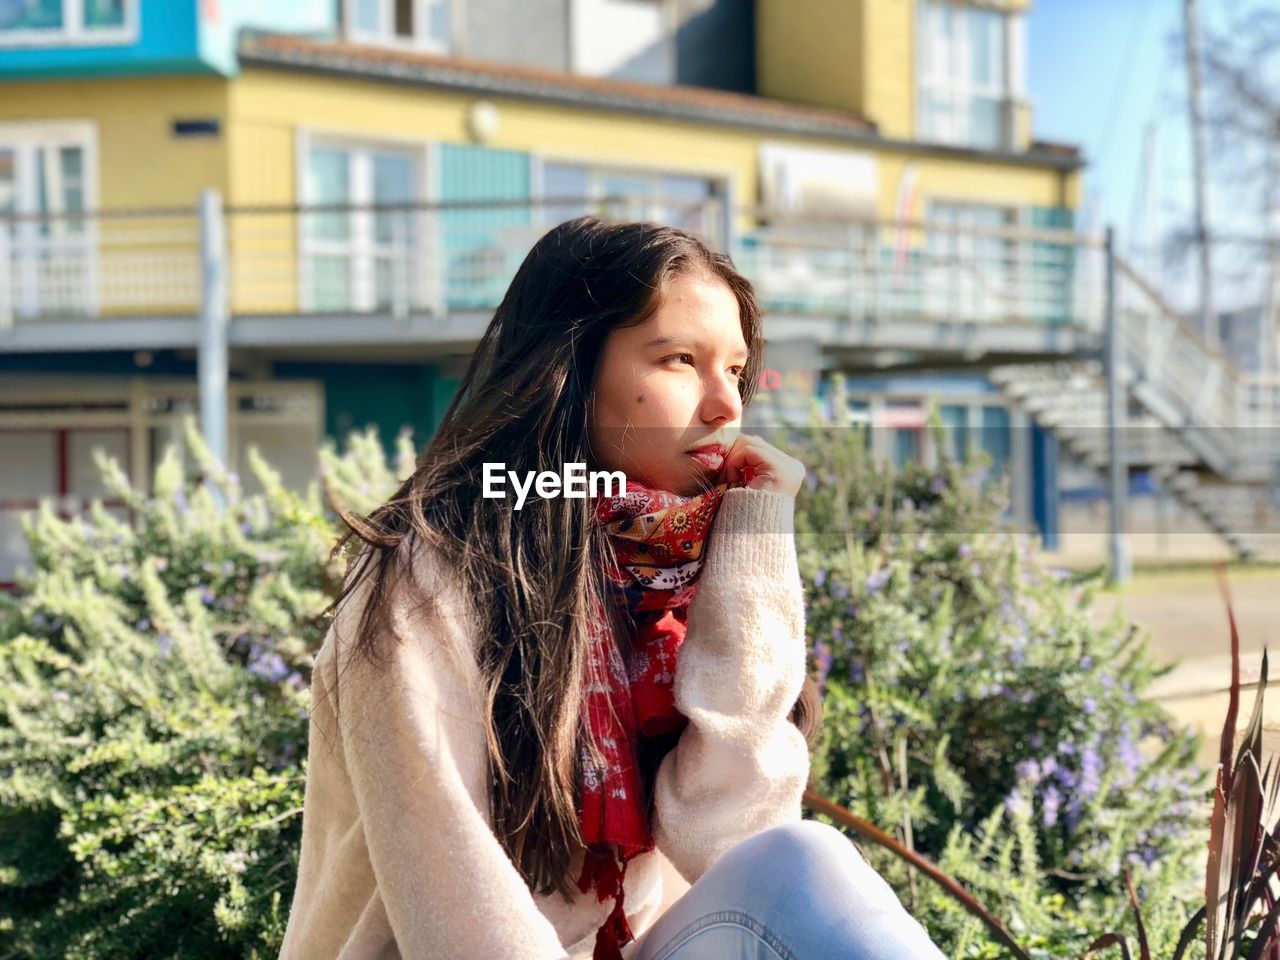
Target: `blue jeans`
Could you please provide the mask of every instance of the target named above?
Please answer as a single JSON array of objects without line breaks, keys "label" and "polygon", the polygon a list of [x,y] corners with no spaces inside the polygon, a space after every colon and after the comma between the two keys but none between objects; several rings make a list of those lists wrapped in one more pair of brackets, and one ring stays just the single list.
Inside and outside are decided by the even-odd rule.
[{"label": "blue jeans", "polygon": [[639,939],[633,960],[919,960],[942,960],[942,955],[919,923],[907,913],[890,887],[869,865],[851,841],[832,826],[818,821],[806,820],[777,826],[744,840],[721,856]]}]

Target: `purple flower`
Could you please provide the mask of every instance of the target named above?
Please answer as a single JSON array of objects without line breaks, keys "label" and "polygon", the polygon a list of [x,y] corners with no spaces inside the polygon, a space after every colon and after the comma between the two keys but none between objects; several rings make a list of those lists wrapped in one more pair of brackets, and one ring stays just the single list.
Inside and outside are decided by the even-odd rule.
[{"label": "purple flower", "polygon": [[849,589],[847,585],[840,581],[836,581],[830,589],[831,595],[836,599],[841,600],[846,599],[849,595]]},{"label": "purple flower", "polygon": [[830,646],[820,639],[815,644],[814,650],[815,660],[819,669],[819,674],[820,682],[824,682],[829,672],[833,659],[832,652]]},{"label": "purple flower", "polygon": [[248,670],[255,675],[271,683],[278,683],[289,674],[290,670],[282,657],[276,651],[270,651],[264,655],[250,661],[248,665]]},{"label": "purple flower", "polygon": [[1079,665],[1082,670],[1087,670],[1091,669],[1093,662],[1091,656],[1086,655],[1081,658]]},{"label": "purple flower", "polygon": [[1044,826],[1051,829],[1057,822],[1062,797],[1060,792],[1054,785],[1050,784],[1045,789],[1042,795],[1042,811]]},{"label": "purple flower", "polygon": [[972,554],[972,547],[967,543],[961,543],[958,548],[958,554],[961,559],[968,559]]},{"label": "purple flower", "polygon": [[214,602],[216,598],[216,594],[208,585],[200,584],[198,586],[202,602],[207,606],[211,606]]},{"label": "purple flower", "polygon": [[161,634],[157,639],[157,646],[161,657],[167,657],[172,649],[173,643],[173,638],[167,634]]},{"label": "purple flower", "polygon": [[1022,796],[1018,788],[1014,787],[1009,793],[1005,800],[1006,811],[1015,816],[1021,815],[1025,810],[1025,804]]},{"label": "purple flower", "polygon": [[1083,712],[1087,715],[1091,715],[1096,711],[1097,705],[1096,699],[1091,696],[1087,696],[1083,699],[1082,706]]},{"label": "purple flower", "polygon": [[241,523],[240,528],[242,533],[245,535],[252,533],[252,524],[247,521]]},{"label": "purple flower", "polygon": [[819,588],[823,586],[827,578],[827,573],[825,569],[820,569],[816,571],[813,579],[814,585]]},{"label": "purple flower", "polygon": [[839,622],[832,625],[832,638],[837,641],[842,641],[844,637],[844,633],[842,625]]},{"label": "purple flower", "polygon": [[1041,769],[1037,760],[1033,758],[1029,758],[1018,762],[1015,767],[1015,771],[1019,779],[1028,781],[1033,784],[1037,784],[1041,778]]},{"label": "purple flower", "polygon": [[935,475],[931,481],[929,488],[931,492],[936,495],[942,494],[945,489],[946,484],[945,479],[942,475]]},{"label": "purple flower", "polygon": [[883,569],[870,575],[867,579],[865,585],[867,592],[873,594],[879,591],[889,579],[890,573],[887,569]]},{"label": "purple flower", "polygon": [[150,627],[150,622],[148,618],[144,617],[135,624],[135,628],[140,632],[146,632]]},{"label": "purple flower", "polygon": [[1081,799],[1086,800],[1092,797],[1099,790],[1103,764],[1102,760],[1097,750],[1090,746],[1085,748],[1081,755],[1081,771],[1079,789]]},{"label": "purple flower", "polygon": [[851,661],[848,673],[851,682],[855,684],[860,684],[864,681],[865,673],[863,665],[860,659],[855,658]]},{"label": "purple flower", "polygon": [[1142,757],[1135,741],[1128,737],[1122,737],[1118,750],[1118,758],[1127,772],[1131,777],[1137,773],[1142,763]]}]

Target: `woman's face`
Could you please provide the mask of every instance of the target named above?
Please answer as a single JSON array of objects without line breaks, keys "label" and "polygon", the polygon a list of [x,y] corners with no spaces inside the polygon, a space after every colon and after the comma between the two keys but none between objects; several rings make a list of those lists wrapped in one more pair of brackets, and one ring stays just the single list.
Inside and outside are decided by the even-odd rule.
[{"label": "woman's face", "polygon": [[748,357],[736,296],[719,278],[681,275],[671,278],[664,299],[655,314],[642,324],[616,329],[606,338],[596,378],[590,434],[596,469],[621,470],[629,477],[650,486],[692,496],[718,481],[723,460],[713,450],[694,455],[693,448],[719,443],[725,453],[735,440],[741,424],[742,407],[738,383]]}]

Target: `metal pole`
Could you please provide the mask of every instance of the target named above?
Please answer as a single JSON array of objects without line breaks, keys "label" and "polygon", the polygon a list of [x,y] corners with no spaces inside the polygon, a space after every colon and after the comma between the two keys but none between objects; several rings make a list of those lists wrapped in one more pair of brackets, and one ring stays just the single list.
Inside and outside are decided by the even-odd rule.
[{"label": "metal pole", "polygon": [[1110,584],[1123,584],[1131,578],[1131,568],[1125,541],[1125,502],[1127,494],[1127,468],[1125,447],[1123,435],[1127,417],[1127,392],[1122,380],[1122,349],[1117,308],[1114,228],[1108,225],[1105,236],[1106,278],[1105,309],[1105,372],[1107,392],[1108,470],[1110,506],[1109,519]]},{"label": "metal pole", "polygon": [[1184,22],[1193,164],[1196,230],[1199,247],[1201,318],[1202,334],[1210,344],[1217,346],[1219,341],[1217,323],[1213,309],[1212,272],[1212,252],[1208,235],[1209,207],[1200,75],[1197,0],[1184,0]]},{"label": "metal pole", "polygon": [[229,469],[227,461],[228,355],[227,330],[229,316],[227,286],[227,264],[224,219],[220,194],[215,190],[205,190],[200,194],[199,219],[201,266],[201,304],[199,329],[198,372],[199,407],[202,438],[212,454]]}]

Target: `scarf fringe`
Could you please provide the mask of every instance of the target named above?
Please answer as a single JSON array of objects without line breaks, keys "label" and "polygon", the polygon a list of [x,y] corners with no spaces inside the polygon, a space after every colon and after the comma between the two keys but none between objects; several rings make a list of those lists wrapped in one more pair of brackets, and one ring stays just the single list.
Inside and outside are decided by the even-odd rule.
[{"label": "scarf fringe", "polygon": [[611,897],[615,898],[615,904],[609,916],[598,929],[592,960],[621,960],[621,945],[635,939],[624,914],[624,885],[626,862],[619,863],[613,854],[599,855],[589,850],[584,860],[583,869],[578,881],[579,892],[586,893],[594,883],[597,888],[597,902],[605,902]]}]

